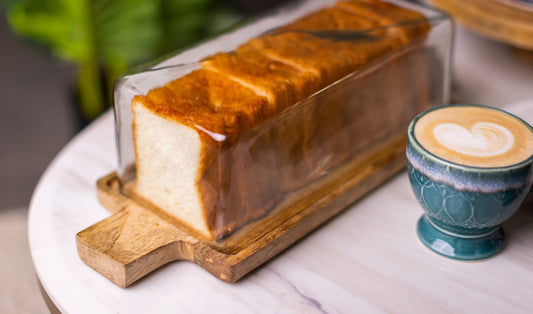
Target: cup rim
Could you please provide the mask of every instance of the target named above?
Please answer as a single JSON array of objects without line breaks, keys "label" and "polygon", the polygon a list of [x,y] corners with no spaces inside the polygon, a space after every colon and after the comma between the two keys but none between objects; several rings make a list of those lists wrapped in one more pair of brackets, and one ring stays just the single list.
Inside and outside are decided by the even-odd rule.
[{"label": "cup rim", "polygon": [[485,172],[499,172],[503,170],[511,170],[520,168],[532,162],[533,158],[533,154],[523,161],[511,165],[496,167],[482,167],[472,166],[456,163],[442,158],[434,154],[422,146],[418,141],[414,135],[414,127],[419,119],[430,112],[444,108],[451,107],[473,107],[484,108],[499,111],[515,118],[529,129],[533,134],[533,127],[521,118],[502,109],[485,105],[462,103],[453,103],[430,108],[418,114],[410,123],[408,129],[408,143],[421,152],[441,164],[466,171]]}]

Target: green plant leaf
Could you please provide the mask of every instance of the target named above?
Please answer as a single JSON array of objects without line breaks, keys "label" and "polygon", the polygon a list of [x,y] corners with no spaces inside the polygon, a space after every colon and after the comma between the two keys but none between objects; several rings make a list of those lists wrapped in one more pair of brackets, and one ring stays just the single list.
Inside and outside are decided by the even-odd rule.
[{"label": "green plant leaf", "polygon": [[[106,97],[110,99],[111,86],[118,75],[132,66],[180,48],[206,36],[216,28],[216,24],[221,21],[228,21],[228,11],[215,4],[217,0],[21,0],[9,0],[8,21],[15,32],[40,44],[61,59],[77,63],[79,71],[80,100],[86,114],[91,117],[105,108]],[[104,96],[100,72],[105,74],[108,95]],[[225,19],[219,18],[226,15]]]},{"label": "green plant leaf", "polygon": [[8,11],[8,20],[14,30],[19,34],[34,40],[42,44],[50,49],[52,53],[63,59],[78,62],[92,58],[92,51],[91,42],[87,32],[84,26],[83,11],[82,1],[54,0],[30,0],[12,4]]},{"label": "green plant leaf", "polygon": [[92,13],[94,25],[94,40],[96,45],[99,49],[99,54],[106,64],[111,65],[117,62],[129,65],[136,63],[158,54],[160,42],[163,40],[163,34],[161,30],[161,23],[159,19],[159,11],[160,7],[158,1],[144,0],[98,0],[92,2]]}]

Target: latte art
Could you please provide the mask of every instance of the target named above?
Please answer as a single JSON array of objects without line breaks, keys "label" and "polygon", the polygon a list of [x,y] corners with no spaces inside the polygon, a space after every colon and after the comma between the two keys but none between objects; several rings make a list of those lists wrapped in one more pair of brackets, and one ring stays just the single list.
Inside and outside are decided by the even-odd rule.
[{"label": "latte art", "polygon": [[515,164],[525,160],[533,155],[533,132],[528,125],[517,118],[500,110],[476,106],[449,106],[430,111],[419,118],[414,126],[414,136],[421,146],[431,153],[445,160],[464,165],[478,167],[501,167]]},{"label": "latte art", "polygon": [[498,124],[487,122],[478,122],[473,125],[471,130],[468,130],[464,127],[455,123],[442,123],[437,125],[433,130],[434,137],[444,146],[459,153],[481,157],[488,157],[502,154],[508,151],[513,147],[515,140],[513,134],[506,128]]}]

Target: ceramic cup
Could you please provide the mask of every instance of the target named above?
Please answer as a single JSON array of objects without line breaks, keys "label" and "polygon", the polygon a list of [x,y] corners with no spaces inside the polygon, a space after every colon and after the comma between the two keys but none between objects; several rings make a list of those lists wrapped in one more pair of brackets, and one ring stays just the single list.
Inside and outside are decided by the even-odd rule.
[{"label": "ceramic cup", "polygon": [[[413,129],[422,116],[430,112],[451,106],[476,106],[472,105],[456,104],[429,109],[415,117],[408,128],[408,142],[406,150],[409,180],[416,198],[425,212],[417,223],[417,234],[424,245],[438,254],[454,259],[470,261],[486,259],[499,253],[503,248],[505,241],[505,235],[501,225],[506,220],[517,210],[531,189],[533,156],[521,162],[503,167],[478,167],[461,165],[436,156],[424,148],[415,137]],[[517,118],[522,123],[533,131],[527,123]]]}]

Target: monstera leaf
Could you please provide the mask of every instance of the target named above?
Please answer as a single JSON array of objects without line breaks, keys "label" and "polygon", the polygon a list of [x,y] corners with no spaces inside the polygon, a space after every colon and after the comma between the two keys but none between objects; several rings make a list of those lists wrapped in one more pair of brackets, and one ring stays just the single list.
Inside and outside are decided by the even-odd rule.
[{"label": "monstera leaf", "polygon": [[[93,118],[104,110],[109,102],[113,82],[120,74],[130,67],[193,42],[230,24],[238,19],[237,15],[215,5],[212,0],[31,0],[21,1],[11,0],[8,10],[8,21],[15,32],[40,44],[61,59],[78,64],[79,101],[82,111],[86,117]],[[213,21],[219,21],[218,28],[213,29]]]}]

